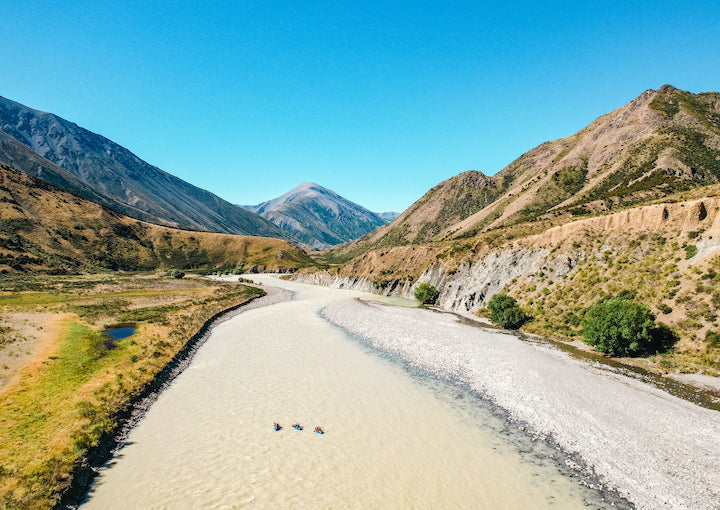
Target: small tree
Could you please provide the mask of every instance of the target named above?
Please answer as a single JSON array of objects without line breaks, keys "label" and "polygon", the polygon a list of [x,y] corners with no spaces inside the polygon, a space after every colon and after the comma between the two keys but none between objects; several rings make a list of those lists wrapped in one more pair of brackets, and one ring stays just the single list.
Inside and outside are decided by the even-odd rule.
[{"label": "small tree", "polygon": [[515,299],[508,295],[503,293],[499,293],[492,296],[488,304],[488,308],[490,311],[490,321],[506,329],[519,329],[529,318],[520,307],[517,303]]},{"label": "small tree", "polygon": [[436,302],[439,292],[434,286],[428,283],[420,283],[416,288],[414,295],[415,299],[424,304],[433,304]]},{"label": "small tree", "polygon": [[601,352],[616,356],[634,356],[649,352],[656,346],[656,342],[659,333],[668,333],[664,330],[660,331],[655,326],[655,316],[648,307],[641,303],[625,299],[612,298],[591,306],[582,322],[583,328],[583,340]]}]

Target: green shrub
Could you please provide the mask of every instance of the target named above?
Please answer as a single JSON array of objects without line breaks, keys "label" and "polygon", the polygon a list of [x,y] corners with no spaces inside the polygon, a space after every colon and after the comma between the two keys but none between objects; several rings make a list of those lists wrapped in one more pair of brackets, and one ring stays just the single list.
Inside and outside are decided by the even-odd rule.
[{"label": "green shrub", "polygon": [[414,298],[423,304],[433,304],[436,302],[439,292],[434,286],[428,283],[420,283],[416,288],[414,294]]},{"label": "green shrub", "polygon": [[173,278],[177,279],[181,279],[184,278],[185,274],[184,272],[177,269],[173,269],[175,270],[170,271],[169,275]]},{"label": "green shrub", "polygon": [[571,195],[577,193],[584,185],[587,172],[586,164],[580,167],[574,166],[568,166],[564,167],[552,176],[552,180],[563,190]]},{"label": "green shrub", "polygon": [[696,245],[688,245],[684,247],[684,248],[686,252],[686,259],[690,259],[691,258],[697,253],[697,249]]},{"label": "green shrub", "polygon": [[718,274],[713,268],[708,268],[707,273],[702,276],[701,279],[705,280],[714,279],[716,278]]},{"label": "green shrub", "polygon": [[632,289],[624,289],[617,294],[617,299],[626,300],[634,300],[636,296],[636,291]]},{"label": "green shrub", "polygon": [[506,329],[519,329],[529,318],[520,307],[514,298],[502,293],[499,293],[492,296],[488,304],[488,308],[490,311],[490,321]]},{"label": "green shrub", "polygon": [[655,325],[655,316],[646,305],[630,300],[613,298],[599,303],[590,308],[582,322],[583,330],[583,340],[590,345],[594,346],[598,351],[615,356],[637,356],[665,350],[674,344],[676,340],[675,334],[665,325]]},{"label": "green shrub", "polygon": [[720,331],[708,331],[705,336],[705,340],[709,345],[711,347],[720,348]]}]

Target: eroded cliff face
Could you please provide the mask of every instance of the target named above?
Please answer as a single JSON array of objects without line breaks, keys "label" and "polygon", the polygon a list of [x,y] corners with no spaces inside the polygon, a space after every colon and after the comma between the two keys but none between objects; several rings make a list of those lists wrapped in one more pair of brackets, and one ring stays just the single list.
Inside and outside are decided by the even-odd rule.
[{"label": "eroded cliff face", "polygon": [[439,262],[426,268],[416,282],[403,282],[392,280],[383,286],[379,286],[366,276],[349,277],[324,271],[313,273],[299,273],[293,276],[296,281],[335,288],[342,288],[414,300],[414,291],[419,283],[429,283],[436,287],[440,292],[436,305],[446,310],[464,313],[468,312],[472,313],[485,306],[493,295],[504,290],[512,281],[538,272],[541,267],[553,267],[559,275],[568,274],[577,264],[576,260],[567,256],[550,257],[550,250],[542,248],[538,249],[518,248],[494,251],[477,261],[465,261],[457,268],[449,271]]},{"label": "eroded cliff face", "polygon": [[[687,302],[677,302],[685,288],[691,292],[695,281],[716,260],[720,261],[720,197],[711,197],[691,201],[650,205],[603,216],[574,221],[493,249],[476,246],[457,266],[439,256],[443,251],[437,247],[407,246],[365,253],[334,272],[299,273],[293,277],[300,281],[337,288],[345,288],[412,299],[416,286],[425,281],[439,289],[438,307],[455,312],[472,313],[485,306],[493,295],[499,292],[507,292],[517,297],[525,307],[540,307],[539,314],[563,316],[570,312],[557,306],[557,296],[570,296],[566,308],[575,300],[578,306],[588,306],[601,297],[629,287],[662,318],[663,303],[672,308],[687,308]],[[665,317],[670,323],[684,321],[688,313],[676,310]],[[675,282],[676,294],[664,290],[668,281]],[[718,323],[716,319],[706,320],[702,328],[707,329]],[[411,277],[413,263],[417,278]],[[705,300],[712,307],[712,297]],[[706,316],[712,318],[712,310]]]},{"label": "eroded cliff face", "polygon": [[474,312],[485,306],[493,295],[504,290],[507,285],[513,280],[539,271],[544,264],[550,251],[545,249],[530,250],[524,249],[511,249],[489,253],[481,261],[463,263],[453,274],[448,275],[442,270],[442,266],[435,266],[426,270],[419,281],[428,281],[440,290],[438,305],[443,308],[458,312]]}]

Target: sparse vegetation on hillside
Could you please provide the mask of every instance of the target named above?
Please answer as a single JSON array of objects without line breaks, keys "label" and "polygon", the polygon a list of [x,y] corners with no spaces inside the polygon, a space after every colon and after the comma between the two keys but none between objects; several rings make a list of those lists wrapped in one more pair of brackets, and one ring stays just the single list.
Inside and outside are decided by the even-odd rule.
[{"label": "sparse vegetation on hillside", "polygon": [[708,93],[694,94],[684,91],[676,89],[672,89],[660,94],[656,95],[649,104],[650,108],[664,113],[668,119],[673,119],[680,110],[681,107],[693,116],[707,128],[717,133],[720,133],[720,113],[717,109],[717,107],[713,108],[713,103],[717,104],[717,93]]},{"label": "sparse vegetation on hillside", "polygon": [[535,320],[526,326],[530,332],[562,339],[577,339],[583,336],[581,323],[589,307],[604,299],[627,296],[630,288],[632,297],[648,306],[664,322],[669,323],[679,340],[673,351],[652,360],[664,362],[657,367],[660,371],[681,369],[720,375],[720,354],[706,348],[703,340],[706,331],[717,326],[717,318],[720,311],[720,293],[714,287],[713,282],[720,281],[720,257],[709,258],[698,267],[685,266],[687,254],[682,244],[689,236],[676,232],[677,240],[656,234],[638,232],[633,234],[607,232],[601,233],[588,231],[557,246],[559,261],[568,256],[575,266],[571,272],[560,277],[554,276],[552,267],[547,266],[537,274],[528,276],[508,285],[508,291],[529,309]]}]

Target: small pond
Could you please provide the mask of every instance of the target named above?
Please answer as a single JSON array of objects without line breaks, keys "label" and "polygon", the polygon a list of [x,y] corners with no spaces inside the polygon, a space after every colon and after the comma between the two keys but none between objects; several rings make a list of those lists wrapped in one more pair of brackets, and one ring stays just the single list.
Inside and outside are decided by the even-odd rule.
[{"label": "small pond", "polygon": [[108,346],[112,346],[116,342],[123,339],[132,336],[135,332],[137,328],[133,325],[120,325],[106,330],[102,333],[107,339],[103,342]]}]

